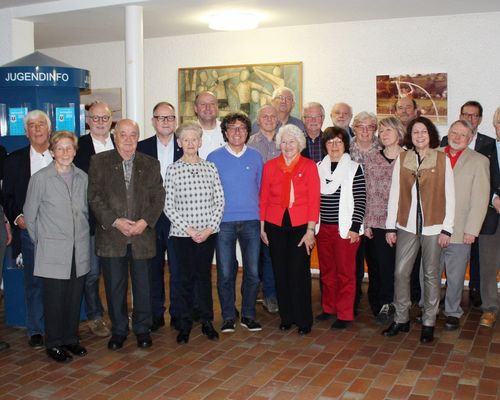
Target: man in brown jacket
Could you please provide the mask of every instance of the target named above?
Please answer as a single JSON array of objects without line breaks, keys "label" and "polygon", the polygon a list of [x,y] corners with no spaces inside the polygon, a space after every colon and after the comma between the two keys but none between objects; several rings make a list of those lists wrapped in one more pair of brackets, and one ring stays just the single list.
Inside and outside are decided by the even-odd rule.
[{"label": "man in brown jacket", "polygon": [[152,321],[151,286],[151,260],[156,253],[155,225],[163,209],[165,198],[165,193],[161,179],[159,162],[151,157],[136,151],[139,134],[138,123],[128,119],[118,121],[115,130],[115,149],[92,156],[89,172],[88,202],[97,220],[96,227],[96,251],[101,260],[109,313],[112,324],[112,336],[108,344],[108,349],[117,350],[122,347],[128,333],[127,293],[128,289],[128,270],[130,265],[133,299],[132,327],[137,339],[137,347],[150,347],[152,343],[150,332]]}]

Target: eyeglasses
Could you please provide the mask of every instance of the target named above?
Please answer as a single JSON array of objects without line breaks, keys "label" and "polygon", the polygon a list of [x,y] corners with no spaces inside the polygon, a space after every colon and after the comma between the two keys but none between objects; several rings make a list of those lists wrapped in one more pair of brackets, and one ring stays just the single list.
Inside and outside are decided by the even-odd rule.
[{"label": "eyeglasses", "polygon": [[93,122],[97,122],[101,121],[103,122],[107,122],[109,121],[111,117],[107,115],[105,116],[90,116],[90,118]]},{"label": "eyeglasses", "polygon": [[176,120],[176,119],[175,115],[170,115],[168,116],[153,116],[153,118],[162,123],[166,121],[172,122]]},{"label": "eyeglasses", "polygon": [[461,116],[467,118],[477,119],[480,118],[480,115],[476,114],[468,113],[461,113]]},{"label": "eyeglasses", "polygon": [[372,125],[356,125],[355,128],[360,130],[363,131],[374,131],[376,130],[376,126]]},{"label": "eyeglasses", "polygon": [[227,126],[227,131],[232,132],[247,132],[247,127],[245,126],[240,126],[230,125],[232,126]]},{"label": "eyeglasses", "polygon": [[277,96],[278,99],[282,101],[288,102],[292,102],[293,101],[293,97],[292,96],[288,96],[281,95]]},{"label": "eyeglasses", "polygon": [[344,143],[343,142],[341,139],[331,139],[325,142],[327,143],[325,144],[329,145],[338,146]]},{"label": "eyeglasses", "polygon": [[321,115],[304,115],[304,119],[313,120],[319,120],[323,118],[325,116]]}]

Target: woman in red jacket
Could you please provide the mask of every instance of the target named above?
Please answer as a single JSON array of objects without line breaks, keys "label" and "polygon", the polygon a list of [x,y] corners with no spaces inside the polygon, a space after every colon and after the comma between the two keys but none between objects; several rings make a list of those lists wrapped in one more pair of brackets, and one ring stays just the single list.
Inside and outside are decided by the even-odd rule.
[{"label": "woman in red jacket", "polygon": [[310,253],[315,244],[314,227],[318,221],[320,198],[320,183],[316,163],[300,155],[306,144],[304,133],[294,125],[284,125],[279,131],[275,140],[281,151],[281,156],[267,162],[264,167],[260,195],[261,237],[264,243],[269,246],[275,276],[278,302],[281,320],[280,329],[284,331],[289,330],[295,323],[301,336],[311,332],[312,320],[310,258]]}]

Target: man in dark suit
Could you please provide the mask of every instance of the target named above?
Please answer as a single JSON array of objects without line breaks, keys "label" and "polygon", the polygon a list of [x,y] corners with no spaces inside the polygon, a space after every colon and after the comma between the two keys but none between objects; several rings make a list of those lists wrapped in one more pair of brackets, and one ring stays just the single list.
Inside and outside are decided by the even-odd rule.
[{"label": "man in dark suit", "polygon": [[[483,150],[495,143],[494,139],[478,132],[478,128],[482,121],[483,109],[482,105],[478,102],[473,100],[469,100],[461,106],[459,118],[470,122],[472,126],[474,135],[468,146],[469,148],[487,156]],[[481,307],[480,282],[480,266],[478,241],[476,241],[471,245],[470,265],[469,296],[473,306],[477,308]],[[446,147],[448,144],[448,137],[444,136],[441,142],[441,147]]]},{"label": "man in dark suit", "polygon": [[[89,134],[80,137],[78,144],[78,149],[73,163],[88,174],[90,164],[90,160],[92,156],[101,152],[114,149],[114,139],[110,131],[112,123],[112,115],[108,105],[106,103],[97,101],[90,106],[88,112],[87,120],[90,130]],[[84,296],[86,308],[86,314],[90,331],[95,335],[101,337],[106,337],[110,335],[110,331],[103,318],[103,308],[99,293],[99,279],[101,271],[99,260],[95,250],[95,218],[92,212],[90,212],[89,222],[90,228],[90,270],[86,278],[84,292]]]},{"label": "man in dark suit", "polygon": [[[170,277],[169,283],[170,303],[169,311],[171,318],[171,325],[175,326],[179,314],[178,305],[178,273],[172,241],[168,239],[170,228],[170,222],[163,211],[156,225],[156,254],[152,261],[152,302],[153,322],[150,330],[155,331],[165,324],[164,318],[165,304],[164,268],[165,260],[165,252],[167,252]],[[159,102],[153,109],[152,124],[155,130],[155,135],[138,143],[137,150],[159,160],[162,179],[164,178],[167,166],[179,159],[183,153],[175,138],[175,130],[177,126],[174,106],[167,102]]]},{"label": "man in dark suit", "polygon": [[112,336],[108,343],[108,349],[117,350],[122,347],[128,333],[127,290],[128,292],[129,264],[133,297],[132,327],[137,339],[137,346],[141,348],[151,347],[152,343],[150,332],[152,321],[151,280],[151,260],[156,254],[156,242],[155,225],[164,207],[165,194],[160,173],[160,162],[142,153],[136,152],[139,135],[139,128],[136,122],[129,119],[122,119],[115,125],[115,149],[95,155],[91,159],[89,175],[88,202],[96,218],[96,250],[101,261],[109,313],[112,324]]},{"label": "man in dark suit", "polygon": [[42,289],[42,279],[33,275],[34,267],[34,246],[26,229],[23,213],[23,209],[29,180],[32,175],[52,162],[52,157],[48,149],[51,126],[50,118],[43,112],[39,110],[32,110],[24,118],[25,132],[30,144],[26,147],[13,152],[7,158],[5,163],[3,188],[5,212],[16,235],[20,235],[21,249],[24,267],[24,281],[26,312],[26,324],[30,347],[43,348],[44,320]]}]

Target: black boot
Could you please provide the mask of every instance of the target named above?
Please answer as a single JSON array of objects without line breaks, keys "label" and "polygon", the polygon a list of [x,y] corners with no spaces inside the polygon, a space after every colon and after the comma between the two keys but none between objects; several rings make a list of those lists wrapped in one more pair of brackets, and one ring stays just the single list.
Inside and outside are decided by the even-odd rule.
[{"label": "black boot", "polygon": [[402,323],[392,322],[390,326],[382,332],[383,335],[388,337],[397,335],[400,332],[409,332],[410,325],[409,320],[408,322]]},{"label": "black boot", "polygon": [[434,337],[433,332],[434,334],[434,327],[432,326],[428,326],[422,325],[422,328],[420,340],[421,343],[429,343],[433,341]]}]

